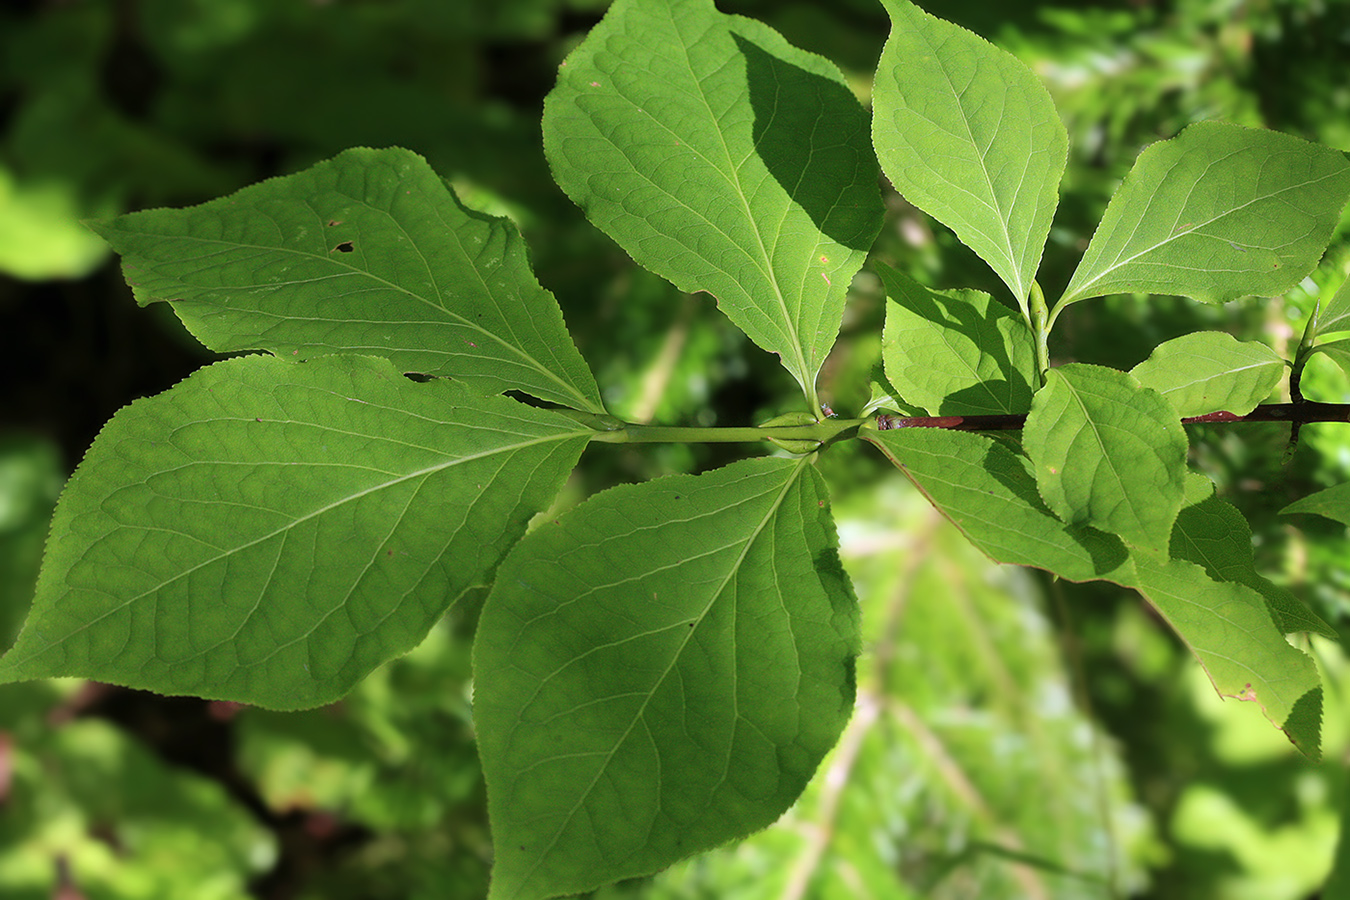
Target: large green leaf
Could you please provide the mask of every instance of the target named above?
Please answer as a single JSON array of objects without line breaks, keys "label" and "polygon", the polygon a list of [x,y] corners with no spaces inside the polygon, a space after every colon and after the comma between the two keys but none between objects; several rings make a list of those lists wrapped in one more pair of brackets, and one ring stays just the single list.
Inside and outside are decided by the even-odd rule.
[{"label": "large green leaf", "polygon": [[123,257],[125,274],[141,302],[169,300],[192,334],[218,353],[261,348],[297,360],[341,351],[388,357],[400,371],[453,376],[494,392],[514,389],[576,409],[604,412],[596,383],[569,337],[555,299],[534,280],[519,233],[511,222],[467,210],[420,156],[402,149],[352,149],[296,175],[268,180],[207,204],[183,210],[151,210],[106,220],[93,226]]},{"label": "large green leaf", "polygon": [[[1066,526],[1039,504],[1035,477],[1024,459],[984,436],[933,429],[910,428],[884,431],[864,431],[865,438],[878,446],[970,540],[996,561],[1034,566],[1076,581],[1100,579],[1136,589],[1159,610],[1202,663],[1220,695],[1258,701],[1268,717],[1310,757],[1317,757],[1321,696],[1317,670],[1308,656],[1288,644],[1274,623],[1263,596],[1246,584],[1245,564],[1235,550],[1194,540],[1206,527],[1180,515],[1190,533],[1181,535],[1181,543],[1194,543],[1193,552],[1229,581],[1216,581],[1193,561],[1131,551],[1117,538],[1086,527]],[[1192,496],[1202,507],[1208,502]]]},{"label": "large green leaf", "polygon": [[1266,345],[1255,341],[1241,342],[1224,332],[1196,332],[1159,344],[1146,360],[1137,365],[1130,373],[1144,386],[1156,390],[1168,400],[1181,417],[1198,416],[1222,410],[1239,415],[1246,415],[1270,395],[1285,370],[1284,360]]},{"label": "large green leaf", "polygon": [[1350,194],[1350,162],[1343,153],[1286,134],[1204,121],[1189,127],[1176,137],[1145,149],[1111,202],[1063,296],[1062,304],[1106,294],[1135,292],[1182,295],[1209,302],[1223,302],[1247,295],[1275,296],[1294,286],[1316,266]]},{"label": "large green leaf", "polygon": [[928,14],[906,0],[882,0],[894,24],[877,68],[873,98],[873,138],[883,171],[903,197],[949,227],[993,268],[1025,308],[1057,203],[1058,185],[1067,161],[1067,135],[1047,91],[1021,61],[970,32]]},{"label": "large green leaf", "polygon": [[959,415],[1024,413],[1030,408],[1033,384],[1037,380],[1033,338],[1025,319],[980,291],[933,291],[885,264],[875,264],[888,296],[882,344],[882,356],[888,381],[906,402],[918,405],[934,415]]},{"label": "large green leaf", "polygon": [[122,409],[101,432],[60,499],[32,613],[14,648],[0,662],[0,680],[75,674],[170,694],[192,694],[291,709],[332,702],[376,666],[416,645],[439,616],[469,590],[483,585],[531,516],[551,502],[590,436],[566,416],[475,392],[452,382],[412,383],[383,359],[327,356],[299,364],[253,355],[211,365],[172,389]]},{"label": "large green leaf", "polygon": [[1143,387],[1128,374],[1099,366],[1071,364],[1050,370],[1044,387],[1036,394],[1023,431],[1024,446],[1033,463],[1038,489],[1050,508],[1066,522],[1090,525],[1117,534],[1133,545],[1165,555],[1173,524],[1183,501],[1187,439],[1175,411],[1156,391]]},{"label": "large green leaf", "polygon": [[544,144],[557,181],[595,224],[617,241],[635,260],[688,292],[705,291],[716,297],[725,313],[760,346],[777,354],[813,401],[815,377],[838,332],[846,290],[880,229],[882,210],[865,114],[833,63],[790,46],[780,35],[757,21],[718,13],[711,0],[619,0],[564,63],[544,110]]},{"label": "large green leaf", "polygon": [[754,459],[698,476],[676,476],[607,491],[525,538],[505,561],[481,618],[475,650],[475,711],[496,853],[492,898],[537,898],[587,890],[605,882],[650,873],[686,856],[767,826],[792,805],[852,712],[858,633],[856,599],[839,563],[823,482],[807,460]]}]

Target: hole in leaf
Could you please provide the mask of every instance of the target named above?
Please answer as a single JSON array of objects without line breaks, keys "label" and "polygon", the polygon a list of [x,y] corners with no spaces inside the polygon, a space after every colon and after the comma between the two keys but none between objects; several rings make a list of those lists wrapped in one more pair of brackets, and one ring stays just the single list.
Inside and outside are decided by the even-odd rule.
[{"label": "hole in leaf", "polygon": [[354,248],[353,241],[348,240],[340,243],[334,248],[334,251],[339,252],[348,253],[353,252]]}]

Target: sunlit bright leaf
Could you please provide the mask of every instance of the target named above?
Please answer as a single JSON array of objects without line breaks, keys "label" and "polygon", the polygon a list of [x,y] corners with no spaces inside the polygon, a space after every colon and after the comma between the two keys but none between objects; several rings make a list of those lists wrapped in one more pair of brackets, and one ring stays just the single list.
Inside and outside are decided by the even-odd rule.
[{"label": "sunlit bright leaf", "polygon": [[1255,341],[1240,341],[1223,332],[1196,332],[1157,345],[1147,359],[1132,369],[1130,374],[1144,386],[1156,390],[1169,401],[1181,417],[1198,416],[1222,410],[1239,415],[1246,415],[1270,395],[1286,369],[1283,359],[1266,345]]},{"label": "sunlit bright leaf", "polygon": [[1341,331],[1350,330],[1350,278],[1346,278],[1332,299],[1320,313],[1317,332],[1319,335]]},{"label": "sunlit bright leaf", "polygon": [[1223,302],[1247,295],[1275,296],[1294,286],[1317,265],[1350,193],[1350,163],[1343,153],[1282,133],[1211,122],[1194,123],[1175,138],[1154,144],[1143,152],[1111,202],[1063,296],[1062,304],[1106,294],[1135,292],[1182,295],[1210,302]]},{"label": "sunlit bright leaf", "polygon": [[466,209],[422,157],[402,149],[352,149],[295,175],[268,180],[195,208],[149,210],[93,224],[122,256],[125,274],[141,302],[169,300],[190,331],[213,351],[262,349],[296,360],[340,351],[388,357],[400,371],[453,376],[495,392],[514,389],[576,409],[603,412],[597,386],[568,334],[555,298],[534,280],[520,234],[512,223]]},{"label": "sunlit bright leaf", "polygon": [[1119,535],[1131,544],[1165,554],[1172,527],[1183,500],[1187,440],[1176,413],[1157,392],[1140,386],[1129,374],[1102,367],[1072,364],[1049,370],[1045,386],[1036,394],[1023,431],[1024,446],[1032,461],[1039,492],[1051,509],[1066,522],[1090,525]]},{"label": "sunlit bright leaf", "polygon": [[496,859],[492,898],[538,898],[586,890],[608,881],[645,874],[770,824],[795,800],[850,717],[854,695],[853,658],[859,648],[856,599],[839,563],[823,482],[807,460],[754,459],[698,476],[675,476],[607,491],[527,536],[504,562],[481,619],[475,651],[475,718],[488,787]]},{"label": "sunlit bright leaf", "polygon": [[1004,414],[1028,411],[1036,376],[1033,337],[1024,319],[986,294],[971,290],[933,292],[901,272],[879,263],[875,267],[887,290],[886,317],[881,348],[887,379],[905,401],[920,406],[933,415]]},{"label": "sunlit bright leaf", "polygon": [[894,24],[877,69],[873,98],[873,138],[883,171],[906,200],[954,230],[959,238],[985,260],[1008,286],[1019,303],[1025,305],[1057,204],[1058,186],[1067,160],[1067,135],[1047,91],[1027,67],[1010,54],[954,24],[933,17],[906,0],[882,0]]},{"label": "sunlit bright leaf", "polygon": [[705,291],[717,298],[723,311],[760,346],[776,354],[813,400],[815,376],[838,332],[846,292],[880,229],[882,210],[865,114],[833,63],[795,48],[759,21],[718,13],[711,0],[620,0],[565,62],[544,110],[545,150],[558,182],[589,218],[643,265],[688,292]]},{"label": "sunlit bright leaf", "polygon": [[382,359],[326,356],[300,365],[254,355],[216,363],[159,396],[138,401],[120,411],[102,431],[60,499],[32,613],[13,649],[0,662],[0,680],[74,674],[170,694],[192,694],[293,710],[335,700],[376,666],[418,644],[435,621],[468,590],[483,585],[531,516],[552,501],[590,435],[565,416],[495,397],[484,397],[449,381],[414,384]]}]

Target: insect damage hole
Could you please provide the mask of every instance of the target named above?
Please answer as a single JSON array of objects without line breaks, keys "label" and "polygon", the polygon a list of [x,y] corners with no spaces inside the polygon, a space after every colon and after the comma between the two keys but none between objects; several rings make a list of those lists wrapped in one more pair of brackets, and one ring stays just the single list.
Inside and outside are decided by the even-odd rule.
[{"label": "insect damage hole", "polygon": [[336,252],[349,253],[354,251],[354,244],[352,240],[347,240],[336,245],[331,252]]}]

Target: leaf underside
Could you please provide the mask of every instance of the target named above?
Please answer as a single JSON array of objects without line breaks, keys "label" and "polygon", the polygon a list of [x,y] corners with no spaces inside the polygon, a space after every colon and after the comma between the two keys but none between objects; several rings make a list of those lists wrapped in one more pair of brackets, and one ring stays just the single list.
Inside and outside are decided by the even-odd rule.
[{"label": "leaf underside", "polygon": [[1129,374],[1102,367],[1072,363],[1049,371],[1045,385],[1036,395],[1023,432],[1024,447],[1033,464],[1038,487],[1047,504],[1065,521],[1090,525],[1119,535],[1132,545],[1163,554],[1183,499],[1187,438],[1174,410],[1158,393],[1139,385]]},{"label": "leaf underside", "polygon": [[686,291],[712,293],[727,316],[761,347],[776,354],[813,401],[815,377],[838,332],[846,291],[880,230],[882,209],[865,113],[833,63],[795,48],[760,21],[720,14],[709,0],[619,0],[563,65],[543,112],[544,147],[557,182],[597,225],[642,265]]},{"label": "leaf underside", "polygon": [[882,355],[887,381],[905,402],[921,407],[932,415],[1016,414],[1029,410],[1036,373],[1032,335],[1024,319],[986,294],[974,290],[934,291],[919,284],[903,273],[879,262],[875,267],[887,291],[886,315],[882,341]]},{"label": "leaf underside", "polygon": [[[1318,674],[1311,658],[1286,642],[1261,594],[1246,584],[1245,565],[1229,560],[1234,571],[1210,571],[1185,558],[1167,559],[1129,549],[1120,539],[1090,527],[1067,525],[1052,514],[1040,499],[1030,461],[982,435],[938,429],[912,428],[867,433],[867,437],[978,547],[996,561],[1038,567],[1073,581],[1102,580],[1137,590],[1153,604],[1196,655],[1220,695],[1259,702],[1267,717],[1312,759],[1319,755],[1321,687]],[[1183,509],[1188,542],[1203,542],[1203,519],[1188,519]]]},{"label": "leaf underside", "polygon": [[1188,127],[1177,137],[1146,148],[1112,200],[1064,294],[1062,304],[1107,294],[1135,292],[1180,295],[1217,304],[1246,295],[1275,296],[1294,286],[1315,267],[1332,234],[1350,192],[1350,163],[1343,153],[1282,133],[1203,121]]},{"label": "leaf underside", "polygon": [[873,138],[883,171],[906,200],[952,229],[959,238],[991,266],[1025,308],[1057,203],[1058,186],[1067,162],[1067,133],[1046,90],[1022,62],[967,30],[932,16],[905,0],[882,0],[894,24],[877,67],[873,98]]},{"label": "leaf underside", "polygon": [[475,712],[496,852],[492,898],[537,898],[581,891],[618,879],[645,874],[768,825],[794,802],[852,713],[858,630],[857,602],[839,564],[823,481],[806,460],[753,459],[698,476],[675,476],[606,491],[527,536],[504,562],[481,618],[475,650]]},{"label": "leaf underside", "polygon": [[1169,340],[1155,347],[1148,359],[1135,366],[1129,373],[1144,386],[1154,389],[1165,397],[1181,417],[1199,416],[1222,410],[1238,415],[1246,415],[1270,395],[1286,369],[1284,361],[1274,350],[1256,341],[1241,342],[1224,332],[1197,332]]},{"label": "leaf underside", "polygon": [[555,298],[534,280],[519,232],[511,222],[466,209],[423,158],[407,150],[355,148],[294,175],[271,179],[194,208],[143,211],[92,224],[123,258],[124,273],[141,303],[167,299],[192,333],[213,351],[265,350],[295,360],[342,352],[384,356],[403,372],[455,377],[494,393],[513,389],[576,409],[603,413],[598,387],[568,334]]},{"label": "leaf underside", "polygon": [[440,380],[416,385],[379,358],[325,356],[299,365],[260,355],[216,362],[168,391],[125,407],[102,430],[60,500],[31,616],[13,649],[0,661],[0,681],[75,674],[167,694],[189,694],[292,710],[336,700],[377,665],[416,646],[439,617],[468,590],[482,586],[531,516],[548,504],[571,470],[590,435],[566,417]]}]

